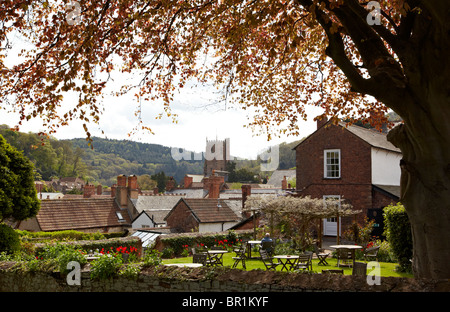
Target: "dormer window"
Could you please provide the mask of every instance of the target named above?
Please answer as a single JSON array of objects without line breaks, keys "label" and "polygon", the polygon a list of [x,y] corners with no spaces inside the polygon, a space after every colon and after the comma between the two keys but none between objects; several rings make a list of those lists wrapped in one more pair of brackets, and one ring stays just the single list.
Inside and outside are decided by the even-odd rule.
[{"label": "dormer window", "polygon": [[340,164],[341,161],[340,156],[340,149],[334,149],[332,150],[324,150],[324,178],[336,179],[341,177]]}]

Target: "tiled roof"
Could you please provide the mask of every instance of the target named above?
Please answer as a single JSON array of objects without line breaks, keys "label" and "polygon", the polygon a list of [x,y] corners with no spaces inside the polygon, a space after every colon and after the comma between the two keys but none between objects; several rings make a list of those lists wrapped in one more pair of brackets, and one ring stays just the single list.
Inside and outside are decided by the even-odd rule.
[{"label": "tiled roof", "polygon": [[[225,201],[221,199],[213,199],[205,198],[199,199],[187,198],[183,198],[182,201],[184,201],[189,208],[200,223],[230,222],[238,221],[241,219],[232,211],[234,210],[230,209]],[[167,218],[175,209],[175,208],[165,217]]]},{"label": "tiled roof", "polygon": [[[114,198],[102,198],[100,199],[90,198],[88,199],[75,199],[45,200],[41,201],[41,207],[36,217],[40,226],[42,231],[49,231],[75,229],[84,229],[102,227],[115,227],[131,225],[131,221],[127,211],[119,208],[116,203]],[[119,212],[125,221],[120,221],[116,213]]]}]

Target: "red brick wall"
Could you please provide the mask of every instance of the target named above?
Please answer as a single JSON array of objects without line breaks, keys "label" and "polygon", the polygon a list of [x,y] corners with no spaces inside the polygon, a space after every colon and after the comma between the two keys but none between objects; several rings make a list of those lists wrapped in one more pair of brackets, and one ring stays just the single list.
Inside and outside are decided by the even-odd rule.
[{"label": "red brick wall", "polygon": [[[352,205],[355,210],[362,210],[362,213],[356,216],[357,221],[362,221],[372,203],[371,170],[371,146],[354,135],[341,127],[330,124],[319,129],[308,138],[301,143],[296,149],[296,174],[297,176],[296,187],[302,197],[308,195],[317,198],[323,198],[324,195],[341,195],[341,199],[345,200]],[[324,178],[324,149],[340,149],[341,155],[341,177],[337,179],[330,179]],[[342,218],[342,233],[355,218],[355,217]]]},{"label": "red brick wall", "polygon": [[191,212],[184,202],[185,201],[180,201],[169,215],[166,220],[167,226],[172,228],[179,232],[191,232],[191,230],[198,231],[199,224],[193,216]]},{"label": "red brick wall", "polygon": [[375,208],[383,208],[391,204],[395,204],[399,201],[397,200],[392,198],[381,193],[382,192],[376,191],[375,188],[372,192],[372,207]]}]

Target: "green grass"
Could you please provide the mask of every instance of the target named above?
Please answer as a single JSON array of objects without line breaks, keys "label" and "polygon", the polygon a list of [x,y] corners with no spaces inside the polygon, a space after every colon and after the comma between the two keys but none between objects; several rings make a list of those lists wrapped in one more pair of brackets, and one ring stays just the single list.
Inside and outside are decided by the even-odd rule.
[{"label": "green grass", "polygon": [[[380,263],[381,275],[383,277],[406,277],[413,278],[412,274],[405,273],[401,273],[396,271],[397,263],[378,262]],[[329,265],[328,266],[318,265],[319,259],[313,259],[312,263],[313,265],[313,272],[321,273],[325,269],[337,269],[337,259],[330,257],[326,259]],[[265,270],[265,267],[261,260],[255,259],[246,260],[246,270],[261,269]],[[187,257],[183,257],[170,259],[163,259],[163,264],[180,263],[192,263],[192,256]],[[235,255],[233,251],[223,255],[224,265],[231,267],[235,261],[231,258]],[[338,269],[343,269],[345,275],[352,275],[352,268],[348,267],[341,267]],[[237,268],[242,269],[241,263],[239,263]],[[277,267],[277,271],[280,271],[281,266]]]}]

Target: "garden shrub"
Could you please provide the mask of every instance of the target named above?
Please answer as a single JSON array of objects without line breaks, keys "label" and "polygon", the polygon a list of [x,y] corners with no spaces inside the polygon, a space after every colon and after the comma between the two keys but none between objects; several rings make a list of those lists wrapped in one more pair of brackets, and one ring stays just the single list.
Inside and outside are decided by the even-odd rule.
[{"label": "garden shrub", "polygon": [[147,250],[144,255],[143,260],[145,266],[156,266],[161,264],[162,262],[161,255],[159,251],[155,250]]},{"label": "garden shrub", "polygon": [[404,207],[400,202],[396,205],[390,205],[384,208],[384,216],[385,230],[384,234],[390,244],[391,249],[399,264],[401,271],[411,271],[411,264],[410,260],[412,257],[412,241],[411,226],[406,212]]},{"label": "garden shrub", "polygon": [[19,251],[21,247],[19,235],[16,232],[16,231],[9,226],[3,223],[0,223],[0,252],[4,252],[12,254]]},{"label": "garden shrub", "polygon": [[101,256],[96,260],[93,261],[91,271],[91,279],[108,279],[113,277],[117,275],[121,266],[123,262],[123,258],[117,254],[106,254]]},{"label": "garden shrub", "polygon": [[72,261],[76,261],[82,265],[86,263],[87,261],[82,252],[82,251],[77,249],[72,246],[64,244],[58,244],[53,245],[49,245],[42,250],[36,257],[36,259],[45,260],[55,260],[58,266],[59,270],[62,274],[67,274],[68,272],[67,268],[67,264]]}]

